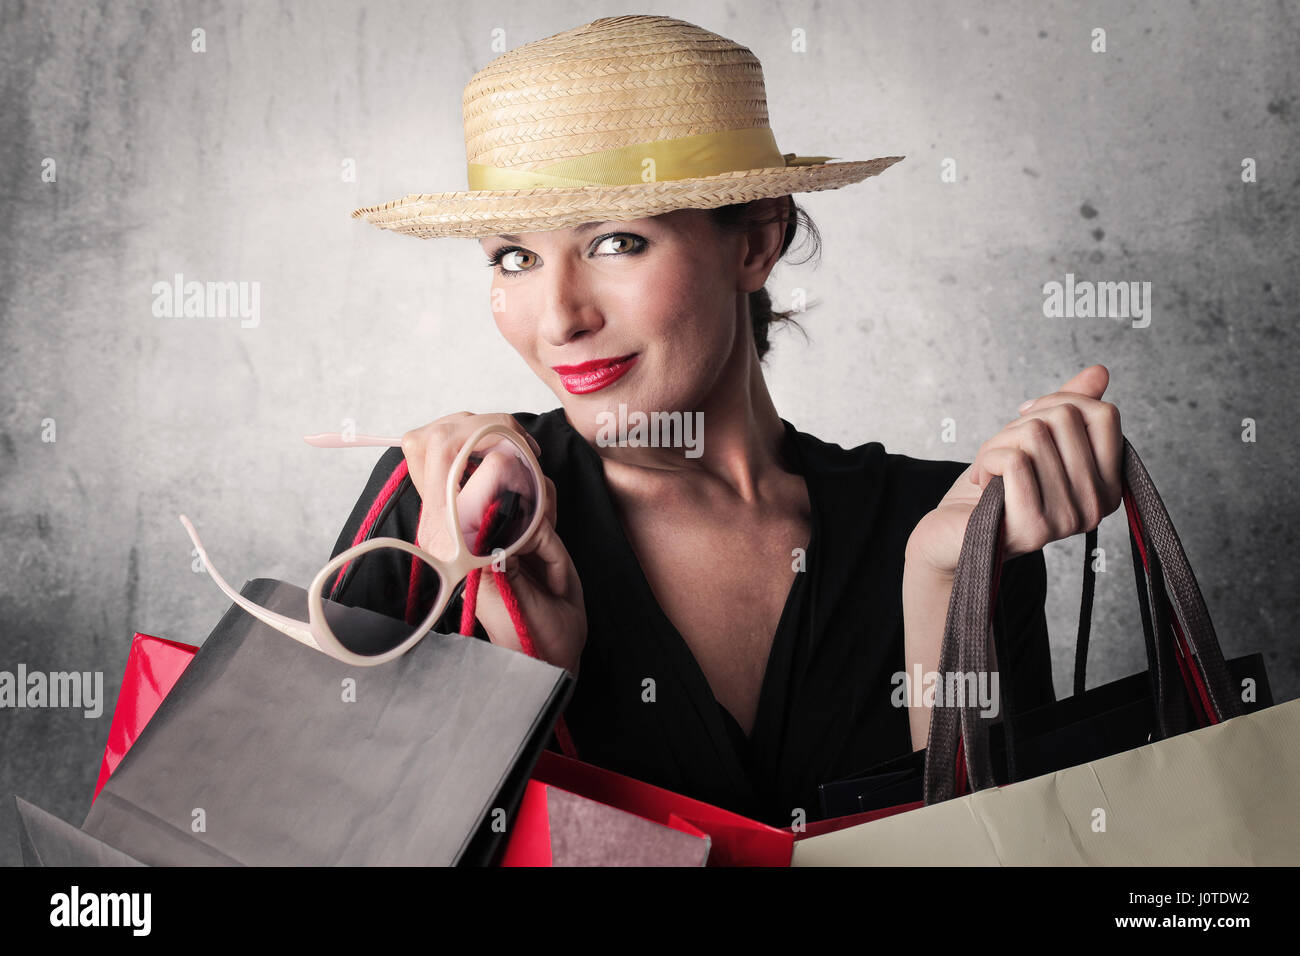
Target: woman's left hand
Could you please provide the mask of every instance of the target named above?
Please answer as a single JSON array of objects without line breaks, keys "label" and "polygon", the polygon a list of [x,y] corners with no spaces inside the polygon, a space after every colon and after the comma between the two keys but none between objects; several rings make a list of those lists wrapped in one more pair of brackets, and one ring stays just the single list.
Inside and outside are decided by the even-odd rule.
[{"label": "woman's left hand", "polygon": [[1099,400],[1110,382],[1108,370],[1100,364],[1084,369],[1057,391],[1033,400],[1016,419],[982,445],[977,456],[937,506],[917,523],[907,543],[908,562],[918,560],[941,577],[954,573],[969,517],[992,475],[1004,477],[1004,560],[1038,550],[1048,543],[1096,528],[1122,502],[1122,437],[1119,411],[1114,404]]}]

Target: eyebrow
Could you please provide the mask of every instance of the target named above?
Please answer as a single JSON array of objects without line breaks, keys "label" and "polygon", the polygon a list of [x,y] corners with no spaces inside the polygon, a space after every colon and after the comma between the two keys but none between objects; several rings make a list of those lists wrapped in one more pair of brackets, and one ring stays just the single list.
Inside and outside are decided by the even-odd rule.
[{"label": "eyebrow", "polygon": [[[610,221],[596,221],[584,223],[573,228],[579,233],[584,233],[603,225]],[[500,234],[498,238],[517,243],[522,241],[520,236],[511,234]]]}]

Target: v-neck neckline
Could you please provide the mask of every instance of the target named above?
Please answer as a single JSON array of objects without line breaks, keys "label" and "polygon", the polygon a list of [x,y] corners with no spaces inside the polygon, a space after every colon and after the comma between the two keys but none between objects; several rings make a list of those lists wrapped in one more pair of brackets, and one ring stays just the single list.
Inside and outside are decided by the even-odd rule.
[{"label": "v-neck neckline", "polygon": [[[808,585],[805,579],[811,576],[813,556],[820,537],[820,502],[815,484],[809,477],[806,457],[800,445],[797,431],[791,423],[781,418],[796,472],[804,481],[809,504],[810,534],[804,555],[804,569],[795,573],[770,644],[751,731],[746,737],[737,719],[718,701],[706,676],[685,639],[659,603],[624,527],[604,473],[603,460],[579,434],[577,439],[595,461],[602,508],[613,531],[615,549],[641,599],[653,608],[655,637],[664,639],[664,647],[685,679],[693,702],[707,701],[708,705],[698,710],[719,752],[731,755],[731,775],[757,797],[750,774],[751,756],[766,748],[773,734],[779,735],[781,729],[771,722],[781,716],[776,710],[781,702],[773,700],[777,671],[789,658],[795,627],[791,617]],[[744,750],[738,749],[736,736],[726,724],[729,719],[745,742]]]}]

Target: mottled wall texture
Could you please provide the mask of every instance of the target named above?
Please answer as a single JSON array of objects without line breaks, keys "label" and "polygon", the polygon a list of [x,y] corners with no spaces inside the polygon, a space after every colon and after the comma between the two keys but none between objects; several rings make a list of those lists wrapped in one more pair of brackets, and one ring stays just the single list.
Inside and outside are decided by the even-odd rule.
[{"label": "mottled wall texture", "polygon": [[[823,232],[822,256],[807,265],[779,264],[769,285],[779,308],[806,295],[805,331],[778,331],[767,367],[778,412],[801,429],[847,446],[873,440],[915,457],[970,460],[1026,398],[1052,391],[1087,364],[1106,364],[1124,428],[1167,501],[1228,656],[1263,650],[1278,699],[1300,693],[1295,547],[1297,244],[1300,13],[1294,3],[896,2],[691,2],[641,10],[607,2],[470,5],[449,2],[43,3],[3,0],[0,36],[0,382],[0,670],[102,672],[102,715],[71,708],[0,709],[0,862],[17,863],[12,792],[79,824],[87,809],[133,632],[200,644],[229,603],[195,565],[178,513],[189,514],[227,577],[274,576],[305,585],[326,557],[379,452],[312,449],[299,436],[355,422],[358,432],[397,433],[453,411],[543,411],[559,404],[494,330],[482,253],[473,240],[417,241],[348,218],[354,206],[465,186],[461,88],[499,51],[606,16],[645,11],[684,18],[749,46],[764,64],[772,127],[782,150],[852,159],[903,153],[906,161],[862,184],[797,197]],[[1117,512],[1100,527],[1107,572],[1098,575],[1090,684],[1145,668],[1125,521]],[[257,284],[261,300],[247,319],[157,317],[153,284],[176,277]],[[1083,555],[1080,537],[1047,547],[1057,694],[1069,694]],[[1046,316],[1045,285],[1125,282],[1150,291],[1122,317]]]}]

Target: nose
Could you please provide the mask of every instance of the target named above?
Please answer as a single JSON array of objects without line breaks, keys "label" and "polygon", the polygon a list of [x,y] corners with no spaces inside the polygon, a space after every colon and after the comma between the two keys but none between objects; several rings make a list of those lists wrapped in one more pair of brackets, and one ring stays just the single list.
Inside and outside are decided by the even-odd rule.
[{"label": "nose", "polygon": [[538,325],[540,335],[550,345],[559,347],[584,334],[593,333],[603,326],[604,322],[599,309],[595,307],[589,289],[581,277],[581,262],[573,262],[566,256],[556,255],[543,271],[540,293],[543,297]]}]

